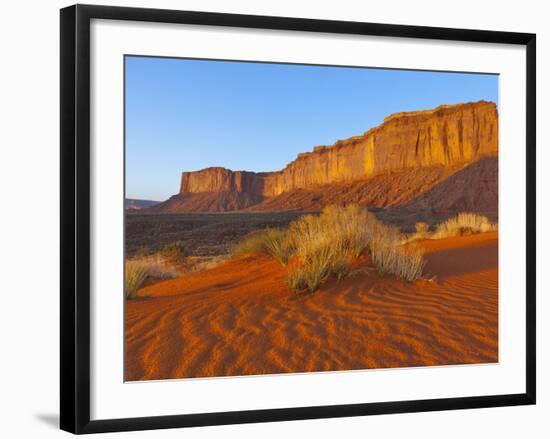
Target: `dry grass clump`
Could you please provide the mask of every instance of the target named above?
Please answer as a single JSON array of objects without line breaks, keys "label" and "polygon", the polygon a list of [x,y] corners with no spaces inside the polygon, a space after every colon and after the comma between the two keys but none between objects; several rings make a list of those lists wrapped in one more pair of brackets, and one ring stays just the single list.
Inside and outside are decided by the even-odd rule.
[{"label": "dry grass clump", "polygon": [[368,251],[369,231],[369,225],[375,218],[365,210],[353,205],[345,207],[329,206],[324,209],[319,216],[306,215],[291,223],[289,230],[289,239],[292,243],[293,255],[299,260],[289,273],[289,287],[296,292],[315,291],[331,277],[341,279],[348,275],[350,269],[349,260],[354,257],[358,257]]},{"label": "dry grass clump", "polygon": [[186,254],[185,252],[185,248],[182,241],[177,241],[168,244],[164,246],[160,252],[160,256],[166,260],[172,262],[184,262]]},{"label": "dry grass clump", "polygon": [[147,272],[146,268],[143,264],[138,261],[134,260],[130,260],[125,262],[125,294],[127,299],[132,299],[137,297],[137,291],[143,284],[147,278]]},{"label": "dry grass clump", "polygon": [[251,234],[242,241],[232,248],[232,255],[236,257],[242,256],[251,253],[265,253],[270,255],[285,266],[293,252],[293,243],[287,230],[275,229],[269,228],[260,232],[255,232]]},{"label": "dry grass clump", "polygon": [[288,282],[291,289],[296,292],[303,292],[307,291],[312,292],[318,289],[318,287],[327,281],[331,273],[331,256],[329,251],[326,249],[314,254],[300,265],[297,266],[289,272]]},{"label": "dry grass clump", "polygon": [[342,279],[351,272],[350,261],[365,254],[370,254],[377,271],[382,274],[390,274],[409,281],[413,281],[421,277],[424,264],[423,254],[420,249],[402,245],[406,239],[396,228],[380,223],[372,213],[355,205],[349,205],[345,207],[328,206],[318,215],[305,215],[291,223],[288,230],[270,229],[252,234],[234,248],[232,254],[236,256],[257,252],[267,253],[285,265],[292,258],[296,259],[289,270],[288,282],[291,289],[296,292],[314,291],[331,278]]},{"label": "dry grass clump", "polygon": [[497,224],[491,223],[487,217],[473,213],[466,213],[459,213],[456,217],[449,219],[437,226],[434,234],[433,234],[432,239],[438,239],[448,237],[488,232],[491,231],[496,231],[498,228]]},{"label": "dry grass clump", "polygon": [[158,255],[136,258],[127,260],[125,264],[125,294],[127,299],[132,299],[137,297],[137,291],[143,286],[147,279],[170,279],[179,276],[179,271],[165,259],[162,256]]},{"label": "dry grass clump", "polygon": [[[324,208],[320,215],[305,215],[290,224],[289,230],[270,237],[269,230],[261,234],[261,246],[265,252],[269,253],[285,264],[292,257],[296,258],[296,262],[289,271],[288,285],[296,292],[314,291],[331,278],[342,279],[351,272],[350,261],[365,254],[370,254],[377,269],[382,274],[390,274],[409,281],[417,280],[422,274],[424,263],[422,251],[403,246],[404,238],[397,229],[380,223],[372,213],[355,205],[343,207],[331,206]],[[260,238],[256,235],[253,242],[243,243],[244,248],[258,248]],[[276,243],[270,247],[267,243]]]},{"label": "dry grass clump", "polygon": [[423,255],[424,253],[422,248],[414,245],[402,246],[403,239],[400,233],[394,228],[385,226],[377,231],[378,232],[371,242],[371,257],[376,268],[381,275],[389,274],[408,281],[413,281],[419,279],[422,275],[425,263]]},{"label": "dry grass clump", "polygon": [[330,278],[332,277],[340,280],[346,277],[350,272],[350,267],[348,261],[344,256],[336,254],[328,248],[324,248],[312,254],[304,261],[295,266],[289,271],[288,282],[290,288],[297,293],[308,292],[314,292]]},{"label": "dry grass clump", "polygon": [[227,261],[228,257],[227,255],[220,255],[216,256],[193,256],[186,258],[186,267],[189,272],[199,272],[209,270],[214,268],[218,266]]},{"label": "dry grass clump", "polygon": [[326,248],[330,248],[332,253],[342,256],[358,257],[365,253],[368,249],[369,236],[374,225],[377,221],[373,214],[369,213],[366,209],[362,209],[355,205],[350,205],[345,207],[331,206],[326,207],[319,216],[305,215],[290,224],[290,235],[294,244],[296,256],[304,260],[313,254]]},{"label": "dry grass clump", "polygon": [[429,233],[429,226],[427,223],[423,222],[417,222],[415,225],[415,235],[416,235],[418,239],[424,239]]}]

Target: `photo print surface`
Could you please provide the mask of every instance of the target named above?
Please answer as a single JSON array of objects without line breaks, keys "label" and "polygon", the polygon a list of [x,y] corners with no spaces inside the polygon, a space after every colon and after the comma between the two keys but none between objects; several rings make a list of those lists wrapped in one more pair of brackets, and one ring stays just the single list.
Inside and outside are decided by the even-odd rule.
[{"label": "photo print surface", "polygon": [[125,56],[125,281],[124,380],[132,381],[495,363],[498,358],[498,75],[490,74],[132,56]]}]

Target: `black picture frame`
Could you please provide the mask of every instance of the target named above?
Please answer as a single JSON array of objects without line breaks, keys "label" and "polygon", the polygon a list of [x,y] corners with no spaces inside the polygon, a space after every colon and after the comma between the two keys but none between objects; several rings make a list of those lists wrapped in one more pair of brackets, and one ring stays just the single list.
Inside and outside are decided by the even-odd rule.
[{"label": "black picture frame", "polygon": [[[535,210],[536,80],[536,34],[351,22],[184,11],[103,6],[75,5],[60,10],[60,57],[61,217],[61,248],[60,397],[60,427],[75,434],[184,427],[357,416],[535,404],[536,398],[535,268],[536,248]],[[90,420],[90,141],[90,23],[92,19],[122,20],[316,32],[477,42],[514,44],[526,46],[526,145],[527,149],[526,268],[526,393],[390,402],[194,414],[117,419]]]}]

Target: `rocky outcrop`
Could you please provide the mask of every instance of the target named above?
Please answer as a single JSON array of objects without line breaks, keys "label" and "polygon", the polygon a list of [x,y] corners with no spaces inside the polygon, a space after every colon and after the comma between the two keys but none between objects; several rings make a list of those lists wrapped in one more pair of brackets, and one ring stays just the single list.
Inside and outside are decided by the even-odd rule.
[{"label": "rocky outcrop", "polygon": [[408,202],[419,194],[429,190],[463,168],[461,166],[445,167],[441,165],[417,169],[405,169],[377,175],[364,179],[347,182],[335,182],[309,188],[301,188],[288,191],[276,196],[264,198],[262,202],[248,207],[247,211],[317,211],[328,205],[355,204],[372,208],[386,208]]},{"label": "rocky outcrop", "polygon": [[472,212],[489,217],[490,222],[498,222],[498,157],[494,156],[481,159],[453,173],[425,191],[419,191],[416,196],[406,202],[396,203],[376,213],[383,222],[393,224],[405,231],[414,231],[415,223],[421,221],[433,226],[462,212]]},{"label": "rocky outcrop", "polygon": [[446,166],[470,163],[484,156],[496,154],[498,149],[498,117],[495,104],[483,101],[476,103],[448,106],[441,106],[433,110],[399,113],[387,117],[381,125],[368,131],[363,135],[340,141],[331,146],[321,146],[314,148],[313,152],[301,154],[282,171],[269,174],[265,178],[263,196],[274,196],[290,190],[335,182],[351,181],[400,169],[428,167],[436,165]]},{"label": "rocky outcrop", "polygon": [[[243,208],[254,209],[255,204],[262,208],[274,203],[265,202],[282,195],[307,191],[311,193],[324,186],[334,184],[345,184],[369,180],[376,176],[416,169],[439,169],[439,171],[428,171],[428,175],[440,175],[442,171],[464,167],[488,156],[495,156],[498,151],[498,117],[496,105],[491,102],[482,101],[474,103],[444,105],[431,110],[397,113],[386,118],[382,124],[358,136],[339,141],[330,146],[317,146],[310,152],[301,154],[281,171],[261,173],[242,171],[232,171],[219,166],[182,174],[180,192],[174,199],[178,206],[178,211],[201,211],[208,204],[208,211],[238,210]],[[407,188],[424,187],[426,184],[407,184]],[[214,202],[212,194],[218,194],[221,202]],[[156,208],[170,210],[170,206],[160,205]],[[401,191],[393,184],[394,190]]]},{"label": "rocky outcrop", "polygon": [[189,193],[220,192],[230,192],[247,193],[259,195],[263,195],[264,175],[258,173],[243,171],[233,171],[220,167],[212,167],[194,172],[184,172],[181,177],[180,194]]}]

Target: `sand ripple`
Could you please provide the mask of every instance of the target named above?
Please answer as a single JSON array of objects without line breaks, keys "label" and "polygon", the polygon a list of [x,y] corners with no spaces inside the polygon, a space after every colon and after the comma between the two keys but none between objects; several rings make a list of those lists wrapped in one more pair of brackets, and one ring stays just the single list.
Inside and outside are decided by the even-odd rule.
[{"label": "sand ripple", "polygon": [[366,272],[340,282],[333,282],[314,294],[296,298],[285,285],[286,270],[268,257],[253,256],[224,264],[209,271],[161,283],[146,289],[153,296],[128,302],[126,308],[126,333],[125,378],[131,380],[202,377],[437,365],[484,363],[498,361],[498,240],[496,233],[426,242],[428,272],[436,276],[434,280],[408,283]]}]

